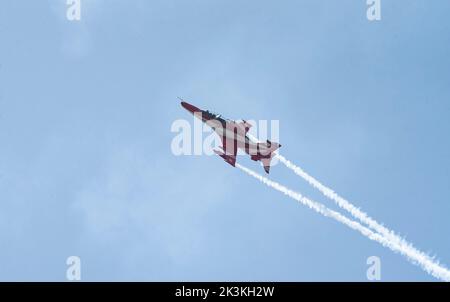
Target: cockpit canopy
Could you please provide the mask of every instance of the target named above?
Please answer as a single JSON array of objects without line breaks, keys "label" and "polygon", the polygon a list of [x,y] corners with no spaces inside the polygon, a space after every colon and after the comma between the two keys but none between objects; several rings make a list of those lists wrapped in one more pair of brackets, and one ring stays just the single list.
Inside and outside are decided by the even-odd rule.
[{"label": "cockpit canopy", "polygon": [[221,115],[213,112],[212,111],[208,111],[208,109],[206,112],[211,115],[215,117],[214,118],[218,119],[221,118]]}]

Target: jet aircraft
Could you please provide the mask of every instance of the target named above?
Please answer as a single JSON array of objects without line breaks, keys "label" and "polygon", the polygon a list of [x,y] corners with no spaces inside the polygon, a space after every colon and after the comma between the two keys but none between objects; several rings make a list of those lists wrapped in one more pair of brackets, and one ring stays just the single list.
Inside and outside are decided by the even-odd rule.
[{"label": "jet aircraft", "polygon": [[252,125],[246,121],[238,122],[224,118],[222,115],[206,110],[202,110],[180,99],[181,101],[181,106],[212,128],[221,139],[222,143],[221,149],[213,151],[218,155],[223,158],[226,162],[234,167],[236,163],[237,150],[240,149],[250,156],[253,161],[261,161],[264,167],[265,172],[269,174],[271,161],[275,154],[274,152],[282,146],[278,143],[272,142],[268,140],[265,142],[257,142],[249,137],[248,132]]}]

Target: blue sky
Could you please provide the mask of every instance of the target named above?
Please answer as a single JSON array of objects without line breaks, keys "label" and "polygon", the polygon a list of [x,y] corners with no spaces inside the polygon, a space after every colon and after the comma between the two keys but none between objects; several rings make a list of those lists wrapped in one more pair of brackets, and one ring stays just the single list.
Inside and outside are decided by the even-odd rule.
[{"label": "blue sky", "polygon": [[[0,280],[65,280],[67,256],[78,255],[82,263],[82,280],[218,281],[366,281],[367,257],[380,256],[383,281],[435,280],[393,252],[273,191],[224,163],[220,158],[201,156],[173,156],[170,149],[172,121],[191,118],[179,105],[178,96],[234,119],[279,119],[282,154],[373,216],[446,264],[450,264],[449,222],[450,120],[450,26],[448,1],[402,0],[382,2],[382,21],[368,22],[365,1],[344,0],[338,1],[206,1],[82,0],[82,21],[67,22],[65,1],[4,0],[0,12]],[[281,165],[272,168],[270,177],[314,199],[334,206]],[[240,157],[241,163],[261,172],[259,165]]]}]

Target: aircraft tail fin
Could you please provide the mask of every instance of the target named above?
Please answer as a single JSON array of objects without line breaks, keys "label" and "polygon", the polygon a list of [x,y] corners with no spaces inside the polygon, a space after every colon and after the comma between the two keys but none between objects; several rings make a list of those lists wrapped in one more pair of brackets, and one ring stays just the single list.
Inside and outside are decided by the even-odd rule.
[{"label": "aircraft tail fin", "polygon": [[281,146],[282,145],[278,143],[274,143],[269,140],[267,140],[266,145],[268,149],[272,152],[273,152],[280,148]]}]

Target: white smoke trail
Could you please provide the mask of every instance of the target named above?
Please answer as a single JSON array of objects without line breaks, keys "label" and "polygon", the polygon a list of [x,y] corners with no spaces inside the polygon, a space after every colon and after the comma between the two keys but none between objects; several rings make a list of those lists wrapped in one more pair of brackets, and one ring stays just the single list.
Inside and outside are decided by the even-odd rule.
[{"label": "white smoke trail", "polygon": [[392,241],[404,248],[410,250],[424,259],[426,258],[429,262],[436,263],[441,266],[440,264],[428,255],[420,251],[411,244],[391,230],[379,223],[348,201],[336,193],[331,189],[327,187],[311,176],[300,167],[294,164],[281,155],[280,154],[276,154],[281,163],[282,163],[296,174],[301,177],[312,186],[320,191],[325,196],[334,201],[341,208],[349,212],[354,217],[374,230],[386,237],[387,239]]},{"label": "white smoke trail", "polygon": [[[401,245],[407,246],[413,249],[412,245],[396,234],[392,231],[380,224],[372,218],[345,199],[340,196],[331,189],[327,187],[311,176],[307,173],[300,167],[294,164],[283,156],[278,153],[275,153],[275,157],[288,168],[292,170],[296,174],[301,177],[306,181],[312,186],[317,189],[325,196],[336,202],[339,207],[347,211],[354,217],[374,230],[378,232],[387,238]],[[249,134],[248,135],[252,140],[259,141],[257,138]],[[424,255],[428,257],[430,256]]]},{"label": "white smoke trail", "polygon": [[294,199],[321,214],[327,217],[330,217],[359,232],[368,238],[379,243],[395,252],[397,252],[407,257],[408,260],[419,266],[428,273],[435,277],[445,281],[450,281],[450,271],[436,263],[426,255],[412,248],[408,245],[402,245],[395,241],[389,240],[381,234],[375,233],[373,231],[357,222],[346,217],[341,214],[326,207],[322,204],[311,200],[303,196],[299,193],[293,191],[284,186],[261,175],[236,163],[236,167],[270,187]]},{"label": "white smoke trail", "polygon": [[[345,199],[340,196],[331,189],[327,187],[311,176],[307,173],[300,167],[296,165],[278,153],[275,153],[275,157],[288,168],[292,170],[296,174],[301,177],[306,181],[312,186],[320,191],[324,195],[332,200],[336,202],[339,207],[347,211],[354,217],[362,222],[374,230],[378,232],[387,238],[396,242],[399,244],[412,247],[411,245],[402,238],[376,221],[370,217],[365,213],[356,207],[351,203]],[[248,134],[248,135],[252,140],[259,141],[257,138],[252,135]]]},{"label": "white smoke trail", "polygon": [[311,176],[307,173],[300,167],[294,164],[280,154],[276,154],[276,156],[286,167],[290,169],[296,174],[302,178],[312,186],[317,189],[325,196],[334,201],[341,208],[347,211],[354,217],[358,219],[362,222],[368,225],[369,227],[383,235],[389,239],[401,244],[409,245],[405,240],[370,217],[365,213],[348,201],[340,196],[331,189],[327,187]]}]

